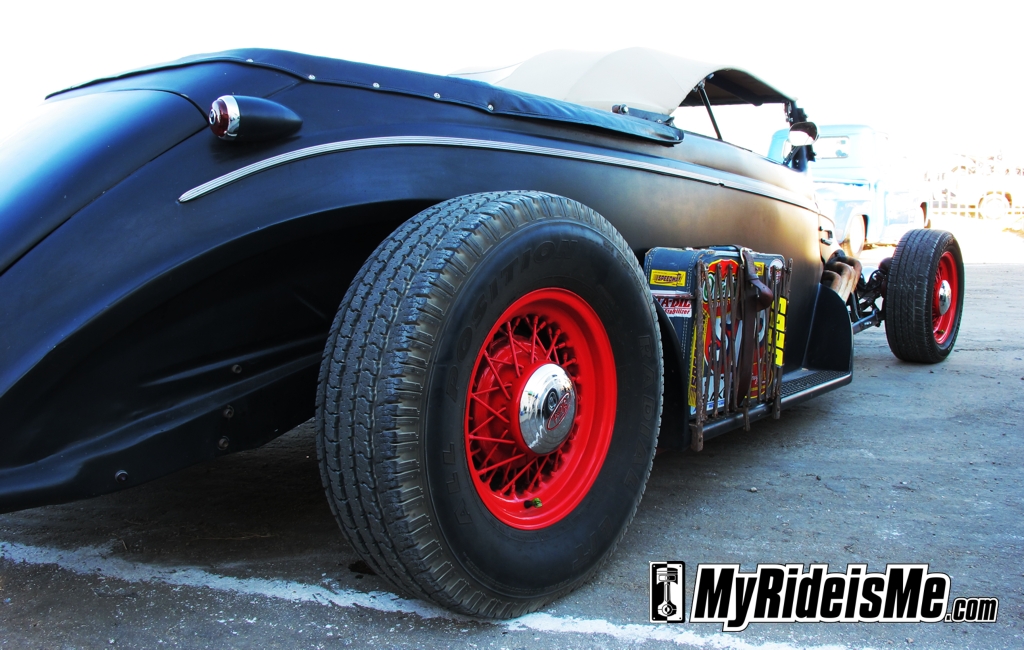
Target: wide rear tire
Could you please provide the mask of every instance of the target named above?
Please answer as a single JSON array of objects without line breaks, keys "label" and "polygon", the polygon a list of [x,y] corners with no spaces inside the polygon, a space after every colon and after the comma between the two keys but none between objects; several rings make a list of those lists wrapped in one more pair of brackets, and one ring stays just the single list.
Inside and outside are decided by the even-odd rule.
[{"label": "wide rear tire", "polygon": [[964,268],[960,246],[951,232],[937,230],[915,229],[907,232],[897,245],[890,268],[884,305],[886,334],[889,346],[895,356],[905,361],[925,363],[937,363],[945,359],[952,350],[958,333],[962,316],[964,293]]},{"label": "wide rear tire", "polygon": [[[401,590],[464,614],[503,618],[525,614],[576,588],[599,568],[622,537],[642,495],[654,453],[661,410],[662,356],[655,308],[634,255],[617,231],[598,214],[568,199],[533,191],[472,195],[447,201],[414,217],[380,245],[351,284],[334,322],[322,364],[317,407],[317,440],[322,476],[331,507],[355,550],[381,576]],[[544,382],[554,376],[574,388],[572,393],[547,388],[534,396],[529,378]],[[536,406],[533,420],[521,410],[527,402]],[[530,442],[527,424],[544,440]]]}]

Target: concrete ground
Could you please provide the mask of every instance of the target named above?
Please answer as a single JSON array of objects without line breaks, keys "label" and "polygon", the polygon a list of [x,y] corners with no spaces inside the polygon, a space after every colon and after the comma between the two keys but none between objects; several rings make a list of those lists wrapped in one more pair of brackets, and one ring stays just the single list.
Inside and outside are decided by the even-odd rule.
[{"label": "concrete ground", "polygon": [[[966,222],[946,224],[962,234],[968,260],[965,316],[955,352],[939,366],[905,365],[890,354],[881,328],[857,335],[854,384],[785,412],[780,421],[765,421],[709,441],[701,454],[671,453],[658,456],[644,500],[623,544],[594,581],[539,613],[502,624],[464,619],[394,593],[361,563],[337,530],[320,487],[311,426],[304,425],[261,449],[230,456],[115,495],[0,516],[0,648],[331,648],[335,647],[566,648],[684,647],[756,650],[833,647],[1024,648],[1024,454],[1020,447],[1024,381],[1024,294],[1020,285],[1024,240]],[[856,562],[882,572],[887,563],[924,563],[952,578],[951,596],[999,597],[999,620],[992,624],[753,624],[742,633],[723,633],[717,624],[654,625],[647,623],[648,560],[685,560],[689,604],[697,562],[736,562],[749,572],[759,563],[827,562],[834,571]],[[990,256],[995,236],[1001,253]]]}]

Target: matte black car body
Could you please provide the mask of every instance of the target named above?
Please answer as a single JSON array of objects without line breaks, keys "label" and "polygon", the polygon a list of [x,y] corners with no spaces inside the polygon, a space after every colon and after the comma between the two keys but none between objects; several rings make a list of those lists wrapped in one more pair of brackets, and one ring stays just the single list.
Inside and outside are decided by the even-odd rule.
[{"label": "matte black car body", "polygon": [[[786,372],[825,368],[843,375],[828,388],[849,381],[852,335],[842,299],[820,288],[819,219],[808,180],[801,174],[723,142],[654,123],[495,88],[482,83],[281,52],[252,49],[199,57],[88,84],[52,96],[42,117],[0,148],[0,512],[101,494],[152,479],[201,460],[262,444],[312,416],[317,372],[331,319],[352,277],[377,244],[399,224],[426,207],[459,195],[506,189],[539,190],[575,199],[602,214],[621,232],[638,256],[654,246],[684,247],[734,243],[794,259]],[[226,93],[272,99],[302,117],[302,129],[287,138],[262,143],[222,142],[206,129],[206,107]],[[234,177],[222,177],[278,156],[286,157]]]}]

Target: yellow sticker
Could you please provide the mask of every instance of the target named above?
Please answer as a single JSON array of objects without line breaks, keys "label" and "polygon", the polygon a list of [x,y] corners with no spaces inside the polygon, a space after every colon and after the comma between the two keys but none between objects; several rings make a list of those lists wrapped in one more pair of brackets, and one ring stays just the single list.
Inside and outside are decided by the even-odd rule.
[{"label": "yellow sticker", "polygon": [[650,284],[652,285],[677,287],[686,285],[686,271],[678,271],[652,270],[650,274]]},{"label": "yellow sticker", "polygon": [[765,262],[755,262],[754,264],[756,272],[759,276],[764,275],[765,267]]},{"label": "yellow sticker", "polygon": [[778,313],[776,314],[775,331],[775,365],[781,367],[783,363],[786,325],[786,318],[785,314],[786,308],[786,299],[780,297]]}]

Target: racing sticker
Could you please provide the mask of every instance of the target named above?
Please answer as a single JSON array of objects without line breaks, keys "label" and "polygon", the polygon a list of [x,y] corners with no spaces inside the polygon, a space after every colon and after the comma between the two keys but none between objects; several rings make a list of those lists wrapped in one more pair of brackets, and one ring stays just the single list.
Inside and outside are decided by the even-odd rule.
[{"label": "racing sticker", "polygon": [[686,271],[681,270],[677,271],[660,270],[652,269],[650,273],[650,284],[658,286],[681,287],[686,286],[687,275]]},{"label": "racing sticker", "polygon": [[651,291],[653,296],[669,317],[677,317],[690,318],[692,315],[692,299],[688,296],[676,292],[666,291]]},{"label": "racing sticker", "polygon": [[784,364],[784,352],[786,325],[786,320],[787,300],[783,297],[778,298],[778,306],[776,315],[775,330],[775,357],[774,361],[775,365],[781,368]]}]

